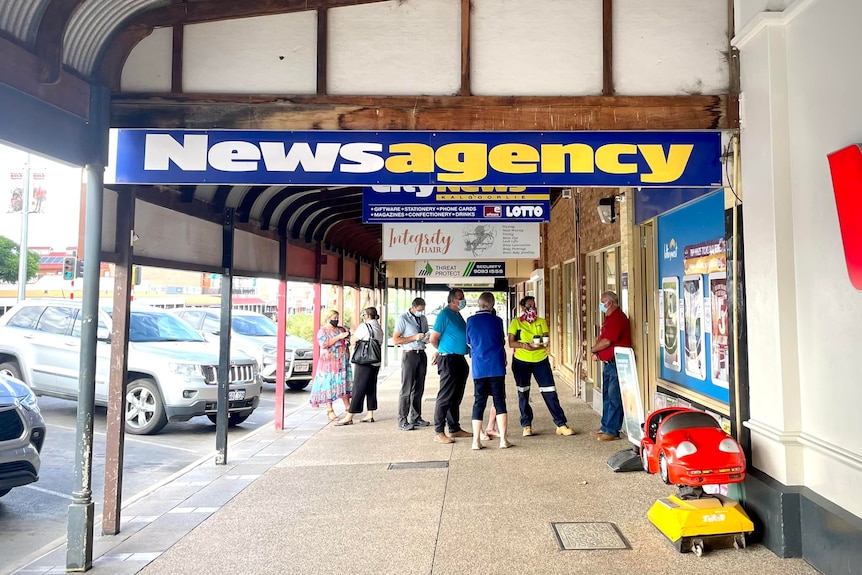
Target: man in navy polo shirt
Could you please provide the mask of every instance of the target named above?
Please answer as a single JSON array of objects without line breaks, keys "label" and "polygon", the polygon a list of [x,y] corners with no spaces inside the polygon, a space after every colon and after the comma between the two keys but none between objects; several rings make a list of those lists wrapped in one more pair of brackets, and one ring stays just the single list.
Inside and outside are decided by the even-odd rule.
[{"label": "man in navy polo shirt", "polygon": [[468,319],[466,323],[467,342],[472,360],[472,370],[475,387],[474,402],[472,416],[473,440],[472,449],[476,450],[483,449],[480,440],[484,412],[489,394],[493,398],[500,441],[499,448],[507,448],[511,446],[507,438],[507,416],[505,392],[506,355],[503,331],[503,321],[494,312],[495,299],[492,293],[484,292],[479,296],[478,303],[479,311]]},{"label": "man in navy polo shirt", "polygon": [[[466,322],[459,312],[467,306],[463,291],[457,288],[450,290],[447,299],[447,305],[437,317],[428,342],[438,350],[431,363],[437,365],[440,382],[440,386],[435,406],[434,423],[436,434],[433,441],[444,444],[454,443],[453,437],[471,437],[472,434],[461,429],[459,408],[463,397],[469,370],[465,356],[467,352],[466,333]],[[447,425],[449,429],[448,437],[444,432]]]},{"label": "man in navy polo shirt", "polygon": [[619,307],[616,292],[608,291],[601,295],[599,310],[606,315],[597,343],[591,349],[593,359],[603,361],[602,373],[603,377],[603,407],[601,427],[590,432],[599,441],[611,441],[620,439],[619,432],[623,423],[623,409],[620,386],[615,362],[614,347],[631,347],[632,343],[629,319]]}]

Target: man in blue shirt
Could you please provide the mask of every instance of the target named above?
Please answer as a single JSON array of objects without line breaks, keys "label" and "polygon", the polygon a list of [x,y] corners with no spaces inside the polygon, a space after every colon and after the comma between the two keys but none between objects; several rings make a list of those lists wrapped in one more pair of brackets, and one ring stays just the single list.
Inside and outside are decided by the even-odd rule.
[{"label": "man in blue shirt", "polygon": [[430,426],[428,422],[421,417],[422,399],[424,391],[427,368],[427,359],[425,349],[428,331],[427,319],[423,316],[426,304],[423,298],[417,297],[413,301],[410,309],[397,319],[393,334],[393,344],[402,346],[402,384],[399,399],[398,419],[399,429],[406,431],[412,430],[419,426]]},{"label": "man in blue shirt", "polygon": [[[459,312],[467,306],[463,291],[457,288],[450,290],[447,299],[447,305],[439,314],[432,329],[429,341],[437,350],[432,363],[437,365],[440,382],[435,408],[434,423],[436,435],[433,441],[444,444],[454,443],[453,437],[472,437],[471,433],[460,428],[460,404],[463,398],[469,369],[465,356],[467,352],[466,331],[466,322]],[[448,437],[444,432],[447,425],[449,429]]]},{"label": "man in blue shirt", "polygon": [[507,415],[505,394],[506,354],[502,320],[494,312],[495,299],[492,293],[484,292],[479,296],[478,303],[479,311],[466,320],[467,343],[471,351],[473,377],[475,386],[474,404],[472,415],[473,441],[472,449],[477,450],[483,447],[480,441],[483,416],[489,394],[493,397],[500,440],[500,448],[507,448],[511,446],[507,438]]}]

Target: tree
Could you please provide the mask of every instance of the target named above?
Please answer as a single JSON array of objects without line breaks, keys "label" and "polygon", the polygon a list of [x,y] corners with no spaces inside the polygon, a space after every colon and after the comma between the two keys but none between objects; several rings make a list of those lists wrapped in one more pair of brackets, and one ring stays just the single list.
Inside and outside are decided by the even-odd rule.
[{"label": "tree", "polygon": [[[0,236],[0,281],[12,283],[18,281],[19,251],[19,244],[7,238]],[[38,253],[28,250],[27,257],[27,280],[36,276],[38,272],[40,257]]]}]

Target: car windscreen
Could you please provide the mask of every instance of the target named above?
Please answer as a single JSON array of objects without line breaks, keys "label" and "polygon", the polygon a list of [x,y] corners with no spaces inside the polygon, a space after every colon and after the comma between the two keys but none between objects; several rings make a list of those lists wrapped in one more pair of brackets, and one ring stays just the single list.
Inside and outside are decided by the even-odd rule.
[{"label": "car windscreen", "polygon": [[240,315],[232,316],[232,328],[236,333],[247,336],[273,336],[277,335],[277,328],[275,323],[263,316]]},{"label": "car windscreen", "polygon": [[666,434],[680,429],[695,428],[720,428],[719,423],[711,416],[703,412],[681,412],[668,417],[661,426],[661,433]]},{"label": "car windscreen", "polygon": [[129,342],[136,342],[192,341],[196,342],[205,341],[190,325],[172,315],[166,313],[145,311],[136,311],[132,310],[130,314],[129,331]]}]

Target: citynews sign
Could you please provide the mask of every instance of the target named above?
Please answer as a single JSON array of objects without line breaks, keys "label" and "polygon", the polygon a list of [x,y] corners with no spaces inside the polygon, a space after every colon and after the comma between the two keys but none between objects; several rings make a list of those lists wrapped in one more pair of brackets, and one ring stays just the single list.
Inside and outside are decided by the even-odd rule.
[{"label": "citynews sign", "polygon": [[479,185],[536,187],[547,186],[674,186],[697,187],[722,185],[720,131],[674,132],[452,132],[270,131],[121,129],[116,132],[116,149],[110,163],[116,167],[115,183],[138,184],[333,185]]},{"label": "citynews sign", "polygon": [[408,222],[412,221],[439,222],[477,221],[484,222],[546,222],[550,220],[550,190],[546,188],[535,188],[496,186],[374,186],[363,189],[363,223]]}]

